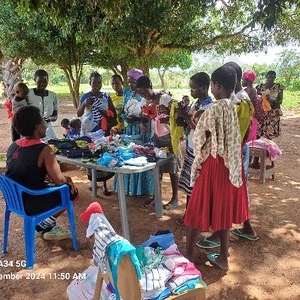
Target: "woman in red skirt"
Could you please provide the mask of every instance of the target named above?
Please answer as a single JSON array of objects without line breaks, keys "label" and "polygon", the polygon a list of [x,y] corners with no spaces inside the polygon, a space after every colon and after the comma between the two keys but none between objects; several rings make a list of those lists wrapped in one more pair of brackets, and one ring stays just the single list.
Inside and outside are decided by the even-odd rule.
[{"label": "woman in red skirt", "polygon": [[193,189],[186,213],[184,222],[187,229],[186,252],[187,258],[193,261],[195,243],[198,237],[199,231],[220,231],[220,236],[221,248],[220,253],[211,253],[207,254],[208,260],[214,265],[224,270],[228,271],[228,259],[229,237],[230,229],[233,223],[239,224],[244,222],[249,216],[247,192],[244,174],[242,170],[242,163],[239,122],[235,107],[231,103],[229,99],[232,92],[233,92],[236,80],[236,74],[233,68],[226,66],[222,66],[213,72],[211,79],[211,91],[217,101],[207,110],[203,114],[198,122],[194,136],[194,152],[195,158],[192,166],[191,181],[191,185]]}]

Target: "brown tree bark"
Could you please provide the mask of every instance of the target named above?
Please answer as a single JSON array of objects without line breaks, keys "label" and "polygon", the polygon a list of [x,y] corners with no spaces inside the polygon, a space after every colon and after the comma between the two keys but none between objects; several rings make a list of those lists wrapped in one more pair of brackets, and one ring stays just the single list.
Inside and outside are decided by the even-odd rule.
[{"label": "brown tree bark", "polygon": [[[3,55],[2,57],[0,66],[2,74],[2,78],[4,89],[5,96],[10,97],[13,92],[14,87],[17,82],[22,80],[21,76],[24,59],[20,58],[11,58],[8,60],[6,60]],[[1,51],[2,55],[4,54]]]}]

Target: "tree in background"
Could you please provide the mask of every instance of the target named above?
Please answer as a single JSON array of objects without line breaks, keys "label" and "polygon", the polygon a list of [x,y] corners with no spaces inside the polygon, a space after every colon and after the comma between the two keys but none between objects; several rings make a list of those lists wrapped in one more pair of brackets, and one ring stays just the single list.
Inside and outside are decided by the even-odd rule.
[{"label": "tree in background", "polygon": [[[49,14],[44,14],[34,11],[29,14],[10,3],[1,3],[0,8],[0,47],[3,51],[6,58],[15,57],[22,60],[30,58],[38,65],[43,66],[54,64],[60,67],[65,74],[74,106],[77,107],[79,100],[79,89],[83,66],[87,61],[95,42],[99,43],[99,36],[97,39],[96,29],[103,16],[97,12],[85,11],[84,7],[80,4],[76,6],[70,6],[65,15],[65,21],[61,24],[52,23]],[[22,71],[22,65],[19,66]]]},{"label": "tree in background", "polygon": [[278,58],[275,62],[276,70],[281,83],[287,88],[293,90],[298,90],[300,87],[300,80],[299,76],[300,72],[300,53],[295,50],[287,50],[289,51],[284,51],[280,53]]},{"label": "tree in background", "polygon": [[156,70],[161,82],[161,88],[164,89],[166,88],[165,75],[167,71],[170,71],[170,68],[174,68],[177,67],[183,70],[185,70],[191,67],[192,63],[192,56],[189,52],[185,51],[167,51],[160,54],[153,55],[150,62],[151,68],[157,69]]},{"label": "tree in background", "polygon": [[[19,55],[18,48],[22,46],[22,42],[21,41],[26,34],[27,31],[23,32],[25,18],[14,18],[14,11],[13,6],[9,5],[0,5],[0,53],[1,51],[0,59],[1,79],[3,84],[4,92],[5,96],[9,97],[13,91],[14,85],[23,78],[21,77],[23,64],[25,59],[24,56]],[[10,31],[15,32],[10,36]],[[17,42],[21,45],[18,47],[16,42]]]},{"label": "tree in background", "polygon": [[[1,47],[4,52],[10,47],[10,54],[19,53],[25,58],[31,57],[34,61],[44,64],[51,63],[56,64],[62,68],[66,75],[74,105],[77,106],[79,98],[79,85],[83,64],[89,62],[105,67],[109,65],[111,69],[125,76],[127,70],[131,67],[140,67],[147,75],[154,57],[169,51],[206,51],[214,48],[219,54],[229,50],[235,53],[249,52],[255,49],[259,49],[263,43],[260,34],[259,23],[268,28],[274,25],[281,12],[288,7],[289,1],[242,0],[232,1],[197,0],[183,1],[147,0],[141,1],[109,0],[97,0],[93,1],[83,0],[44,0],[43,2],[34,0],[1,0],[0,5],[13,5],[13,15],[3,16],[7,26],[8,31],[0,30],[9,33],[10,39],[0,38]],[[16,36],[17,27],[22,29],[18,39],[10,38]],[[11,26],[11,20],[15,21],[17,26]],[[20,19],[28,17],[25,22]]]}]

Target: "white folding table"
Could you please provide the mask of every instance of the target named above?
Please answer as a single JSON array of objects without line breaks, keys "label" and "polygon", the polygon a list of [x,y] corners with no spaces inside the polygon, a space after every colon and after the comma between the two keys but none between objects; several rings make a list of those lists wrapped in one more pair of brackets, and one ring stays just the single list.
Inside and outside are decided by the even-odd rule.
[{"label": "white folding table", "polygon": [[113,169],[91,162],[82,162],[80,158],[70,158],[60,155],[56,155],[58,161],[61,162],[91,169],[92,175],[92,193],[93,197],[97,197],[97,178],[96,171],[104,171],[113,172],[117,175],[118,191],[118,197],[120,209],[120,213],[122,230],[122,234],[125,239],[130,240],[126,201],[124,183],[124,174],[140,173],[151,170],[153,171],[154,179],[154,191],[155,207],[156,217],[163,217],[163,211],[161,193],[160,184],[159,167],[171,161],[173,157],[172,155],[168,155],[167,159],[160,159],[156,162],[147,163],[146,165],[142,166],[136,166],[124,165],[120,167]]}]

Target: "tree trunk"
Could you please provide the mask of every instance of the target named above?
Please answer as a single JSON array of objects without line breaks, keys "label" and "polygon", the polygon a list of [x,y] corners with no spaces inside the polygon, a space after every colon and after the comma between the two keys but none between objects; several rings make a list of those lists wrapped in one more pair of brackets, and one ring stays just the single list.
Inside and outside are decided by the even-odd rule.
[{"label": "tree trunk", "polygon": [[127,84],[127,72],[129,69],[128,64],[124,63],[122,63],[121,61],[120,66],[121,67],[115,66],[112,67],[112,72],[113,70],[114,74],[118,74],[122,76],[123,80],[123,85],[126,86]]},{"label": "tree trunk", "polygon": [[60,66],[61,68],[64,72],[66,76],[69,89],[72,101],[75,108],[78,108],[79,104],[80,96],[80,91],[79,93],[80,87],[80,81],[82,74],[82,66],[75,66],[74,71],[73,73],[73,70],[71,66]]},{"label": "tree trunk", "polygon": [[144,58],[142,59],[140,59],[139,63],[138,61],[138,66],[137,68],[143,71],[144,75],[149,77],[149,70],[150,68],[149,64],[149,60]]},{"label": "tree trunk", "polygon": [[158,75],[160,79],[161,83],[161,87],[164,91],[165,87],[165,77],[166,69],[158,69]]},{"label": "tree trunk", "polygon": [[2,77],[4,88],[5,95],[6,97],[10,97],[13,92],[14,87],[17,82],[22,80],[21,76],[24,59],[18,58],[12,58],[8,60],[3,59],[0,66],[2,73]]}]

